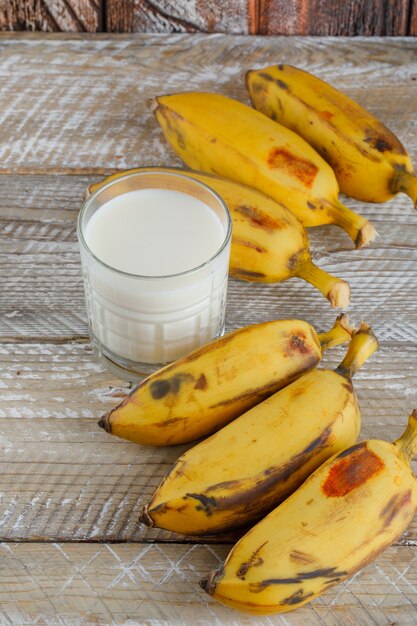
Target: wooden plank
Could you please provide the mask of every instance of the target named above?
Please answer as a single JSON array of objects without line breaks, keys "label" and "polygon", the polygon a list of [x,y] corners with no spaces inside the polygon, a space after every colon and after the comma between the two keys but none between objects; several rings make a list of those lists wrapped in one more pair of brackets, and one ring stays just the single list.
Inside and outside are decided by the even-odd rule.
[{"label": "wooden plank", "polygon": [[159,0],[152,2],[145,0],[106,0],[107,32],[159,32],[163,33],[172,32],[197,32],[239,34],[255,34],[257,30],[257,18],[258,0],[229,0],[221,2],[213,0],[206,1],[198,0],[192,3],[182,0],[173,3],[167,0]]},{"label": "wooden plank", "polygon": [[225,558],[229,548],[215,545],[183,546],[138,545],[0,544],[0,618],[4,624],[70,624],[74,625],[97,624],[104,626],[118,624],[180,624],[184,626],[215,624],[225,626],[248,625],[267,626],[344,626],[358,624],[362,626],[415,625],[417,618],[417,555],[408,547],[390,547],[373,563],[344,583],[340,584],[309,604],[283,616],[254,617],[234,611],[217,603],[200,589],[198,581]]},{"label": "wooden plank", "polygon": [[392,2],[385,0],[374,0],[366,2],[331,0],[293,0],[285,2],[278,0],[260,0],[259,13],[259,33],[269,35],[361,36],[377,36],[408,35],[408,28],[409,0],[396,0]]},{"label": "wooden plank", "polygon": [[[242,78],[243,70],[285,60],[289,55],[288,40],[257,37],[210,35],[139,35],[83,38],[57,35],[44,42],[38,35],[25,39],[8,35],[0,37],[0,78],[2,85],[0,100],[2,135],[0,146],[0,171],[4,173],[43,173],[48,172],[91,173],[159,163],[177,163],[146,106],[147,99],[161,93],[191,89],[221,92],[248,102]],[[417,84],[410,79],[416,74],[417,42],[411,39],[395,39],[388,43],[383,39],[355,39],[354,48],[350,39],[329,40],[327,46],[315,38],[291,39],[291,63],[305,68],[347,92],[373,111],[403,139],[412,153],[417,155],[417,138],[412,126]],[[385,97],[392,92],[396,97]]]},{"label": "wooden plank", "polygon": [[[63,344],[4,344],[0,346],[0,358],[3,365],[0,379],[0,540],[130,541],[176,541],[179,537],[163,531],[146,529],[138,524],[139,513],[173,462],[189,445],[164,448],[144,447],[111,436],[97,426],[96,421],[102,414],[121,401],[129,391],[129,385],[113,377],[95,360],[88,345],[77,343]],[[362,409],[362,428],[360,438],[379,438],[392,441],[402,433],[409,412],[417,405],[417,344],[382,342],[380,349],[355,377],[355,386]],[[344,352],[342,347],[326,353],[323,363],[324,367],[336,367]],[[403,543],[417,542],[417,517],[403,539]]]},{"label": "wooden plank", "polygon": [[[411,5],[410,7],[410,11],[409,26],[408,35],[413,36],[417,36],[417,1],[415,0],[410,0]],[[417,80],[417,77],[415,77],[414,80]]]},{"label": "wooden plank", "polygon": [[23,0],[7,0],[0,5],[0,31],[13,31],[17,30],[36,31],[62,31],[66,32],[79,31],[96,32],[100,30],[101,8],[102,0]]},{"label": "wooden plank", "polygon": [[[88,176],[30,175],[23,176],[1,175],[0,180],[0,289],[7,297],[0,298],[0,337],[9,341],[18,341],[26,338],[62,340],[88,336],[76,230],[76,219],[87,185],[102,177],[95,175]],[[417,220],[408,198],[400,196],[391,203],[365,206],[349,200],[350,205],[361,211],[375,223],[380,236],[372,247],[359,251],[354,250],[348,237],[337,227],[326,227],[309,230],[313,257],[319,266],[348,280],[352,288],[352,304],[350,311],[353,320],[370,319],[381,338],[409,342],[415,339],[414,293],[417,282]],[[317,325],[320,330],[331,324],[336,313],[316,290],[299,278],[275,285],[258,285],[230,279],[227,315],[227,330],[277,317],[302,317]]]}]

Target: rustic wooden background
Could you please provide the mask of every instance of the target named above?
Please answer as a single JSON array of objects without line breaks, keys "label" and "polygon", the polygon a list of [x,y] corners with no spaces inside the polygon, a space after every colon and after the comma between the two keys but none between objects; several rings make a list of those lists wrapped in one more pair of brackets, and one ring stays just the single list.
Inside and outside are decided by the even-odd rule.
[{"label": "rustic wooden background", "polygon": [[417,0],[0,0],[0,30],[7,31],[30,30],[76,32],[196,32],[240,34],[289,35],[394,36],[417,36]]},{"label": "rustic wooden background", "polygon": [[[144,102],[159,93],[190,89],[216,91],[248,103],[242,72],[286,59],[335,85],[372,111],[400,137],[417,163],[417,39],[368,38],[301,38],[171,34],[105,35],[2,33],[0,41],[0,626],[394,626],[417,626],[417,515],[404,535],[364,570],[308,605],[284,616],[252,618],[218,605],[199,588],[198,581],[228,553],[230,537],[216,537],[203,543],[138,524],[138,514],[171,464],[187,446],[157,449],[117,439],[97,427],[96,420],[128,393],[128,384],[110,375],[94,357],[89,343],[75,224],[86,186],[113,172],[140,165],[179,165]],[[322,268],[352,283],[351,320],[368,320],[380,340],[380,348],[354,379],[363,415],[360,438],[377,437],[390,441],[402,432],[407,414],[417,406],[417,213],[403,194],[383,205],[345,201],[375,223],[379,236],[371,246],[357,252],[346,234],[334,226],[309,229],[313,258]],[[301,317],[322,330],[334,321],[335,312],[312,287],[296,279],[277,285],[250,284],[230,279],[226,330],[275,318]],[[326,353],[322,366],[335,367],[344,352],[342,347]]]}]

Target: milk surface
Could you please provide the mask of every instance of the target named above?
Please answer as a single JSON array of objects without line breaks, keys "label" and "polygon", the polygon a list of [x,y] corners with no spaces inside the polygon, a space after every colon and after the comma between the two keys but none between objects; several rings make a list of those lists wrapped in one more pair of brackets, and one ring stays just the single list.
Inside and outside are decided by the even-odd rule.
[{"label": "milk surface", "polygon": [[211,258],[220,248],[225,237],[224,229],[220,220],[210,207],[197,198],[178,191],[162,189],[140,189],[123,194],[102,205],[91,218],[85,230],[85,239],[92,252],[101,260],[112,267],[125,272],[146,276],[159,276],[170,275],[186,271],[198,266]]}]

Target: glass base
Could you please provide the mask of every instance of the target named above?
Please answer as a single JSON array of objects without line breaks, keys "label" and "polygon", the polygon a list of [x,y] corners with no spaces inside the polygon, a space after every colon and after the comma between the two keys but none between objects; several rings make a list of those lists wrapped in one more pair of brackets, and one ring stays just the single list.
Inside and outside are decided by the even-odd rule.
[{"label": "glass base", "polygon": [[[114,375],[122,379],[132,383],[138,383],[144,378],[169,364],[169,362],[153,364],[142,362],[133,361],[115,354],[107,348],[90,332],[90,335],[95,354],[104,364],[109,371]],[[210,342],[224,335],[225,329],[224,322],[219,332]]]},{"label": "glass base", "polygon": [[162,368],[162,367],[168,363],[151,364],[132,361],[114,354],[104,346],[94,337],[92,341],[94,350],[96,355],[104,364],[109,371],[114,375],[122,379],[132,383],[137,383],[152,373]]}]

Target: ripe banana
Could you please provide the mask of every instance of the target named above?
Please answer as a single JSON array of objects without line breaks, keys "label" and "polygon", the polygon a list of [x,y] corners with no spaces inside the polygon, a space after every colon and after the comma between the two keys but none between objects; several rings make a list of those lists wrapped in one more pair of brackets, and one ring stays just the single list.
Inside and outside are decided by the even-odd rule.
[{"label": "ripe banana", "polygon": [[361,442],[333,456],[311,475],[297,491],[249,531],[234,547],[223,564],[199,584],[217,600],[236,609],[259,614],[279,613],[292,610],[310,601],[331,587],[346,579],[366,565],[404,532],[417,509],[417,481],[411,470],[410,461],[417,452],[417,409],[409,418],[407,429],[401,437],[392,444],[378,439]]},{"label": "ripe banana", "polygon": [[232,215],[233,229],[230,264],[230,275],[243,280],[268,283],[281,282],[295,275],[313,284],[330,302],[332,306],[346,308],[349,304],[350,289],[348,283],[331,275],[317,267],[311,260],[307,233],[297,218],[284,206],[255,190],[234,182],[213,175],[183,170],[179,168],[148,167],[135,169],[110,176],[100,183],[91,186],[88,191],[92,193],[103,185],[128,173],[160,171],[174,172],[199,180],[214,189],[225,201]]},{"label": "ripe banana", "polygon": [[403,192],[410,196],[417,209],[417,175],[413,168],[410,156],[396,136],[368,111],[339,91],[316,77],[298,68],[287,65],[278,65],[247,72],[246,82],[253,105],[259,111],[300,135],[319,152],[324,159],[332,166],[342,192],[359,200],[371,202],[385,202],[399,192]]},{"label": "ripe banana", "polygon": [[298,488],[305,479],[328,458],[355,442],[360,431],[360,410],[351,381],[352,374],[377,350],[377,341],[372,331],[365,323],[352,336],[346,356],[337,370],[313,370],[248,411],[207,439],[185,452],[177,461],[163,480],[139,519],[147,525],[185,534],[211,534],[230,530],[257,520]]},{"label": "ripe banana", "polygon": [[187,356],[152,374],[140,383],[122,403],[112,410],[99,421],[99,425],[112,434],[138,443],[152,445],[167,445],[188,442],[213,432],[222,426],[317,365],[321,358],[322,350],[347,341],[352,333],[347,316],[341,315],[330,331],[318,335],[311,325],[301,320],[279,320],[245,327],[230,333],[192,352]]},{"label": "ripe banana", "polygon": [[190,92],[158,97],[151,104],[156,118],[170,144],[187,165],[196,169],[220,175],[255,188],[285,205],[297,216],[304,226],[317,226],[323,224],[336,224],[344,228],[359,248],[374,239],[375,231],[369,222],[346,207],[338,199],[338,184],[332,169],[311,146],[295,133],[275,123],[260,113],[237,101],[218,94]]}]

